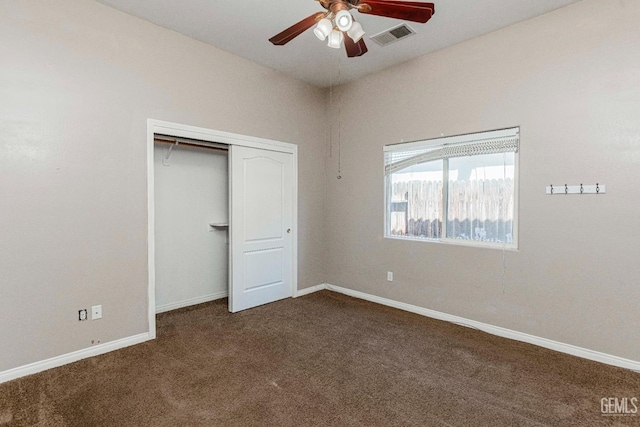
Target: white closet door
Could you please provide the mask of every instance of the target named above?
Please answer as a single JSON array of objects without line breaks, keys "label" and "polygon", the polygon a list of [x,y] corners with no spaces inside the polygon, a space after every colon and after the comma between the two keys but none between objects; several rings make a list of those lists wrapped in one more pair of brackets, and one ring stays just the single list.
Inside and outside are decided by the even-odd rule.
[{"label": "white closet door", "polygon": [[232,313],[292,296],[293,176],[293,154],[277,152],[233,145],[230,149],[230,277],[229,308]]}]

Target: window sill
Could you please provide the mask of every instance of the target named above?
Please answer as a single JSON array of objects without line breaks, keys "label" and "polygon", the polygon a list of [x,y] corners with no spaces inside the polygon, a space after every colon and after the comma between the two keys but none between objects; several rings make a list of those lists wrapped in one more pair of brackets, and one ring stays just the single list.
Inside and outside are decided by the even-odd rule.
[{"label": "window sill", "polygon": [[513,252],[519,252],[519,249],[516,244],[511,243],[507,244],[483,242],[477,242],[458,239],[428,239],[413,237],[389,236],[384,236],[385,239],[400,240],[414,242],[422,242],[434,244],[443,244],[447,245],[469,247],[485,249],[501,250]]}]

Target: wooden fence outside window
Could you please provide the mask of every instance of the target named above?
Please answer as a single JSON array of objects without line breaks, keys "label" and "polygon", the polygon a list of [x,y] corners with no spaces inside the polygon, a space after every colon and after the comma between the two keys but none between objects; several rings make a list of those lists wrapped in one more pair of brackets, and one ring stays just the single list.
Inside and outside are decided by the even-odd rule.
[{"label": "wooden fence outside window", "polygon": [[[511,243],[513,239],[512,231],[514,208],[514,179],[463,180],[449,182],[447,238],[481,241]],[[390,227],[391,235],[433,239],[441,238],[443,216],[445,211],[442,200],[442,181],[427,181],[416,180],[393,183],[392,190],[390,212]]]}]

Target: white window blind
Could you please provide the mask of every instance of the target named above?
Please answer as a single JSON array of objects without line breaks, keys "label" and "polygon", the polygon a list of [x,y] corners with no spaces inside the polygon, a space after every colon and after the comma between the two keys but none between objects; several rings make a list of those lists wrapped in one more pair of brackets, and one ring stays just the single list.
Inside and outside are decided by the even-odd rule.
[{"label": "white window blind", "polygon": [[519,148],[519,127],[479,133],[474,134],[440,138],[410,143],[385,146],[385,176],[396,172],[415,165],[431,161],[458,157],[511,152],[517,152]]}]

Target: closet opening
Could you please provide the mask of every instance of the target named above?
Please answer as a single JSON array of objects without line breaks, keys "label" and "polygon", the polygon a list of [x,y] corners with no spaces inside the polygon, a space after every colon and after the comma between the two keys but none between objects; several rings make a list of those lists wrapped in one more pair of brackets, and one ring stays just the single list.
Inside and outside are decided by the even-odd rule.
[{"label": "closet opening", "polygon": [[160,313],[223,298],[228,296],[229,258],[228,216],[229,211],[228,160],[229,145],[160,134],[154,134],[154,144],[155,276],[155,312]]},{"label": "closet opening", "polygon": [[229,296],[228,307],[232,313],[297,295],[297,145],[289,143],[147,118],[148,308],[149,339],[156,338],[156,314]]}]

